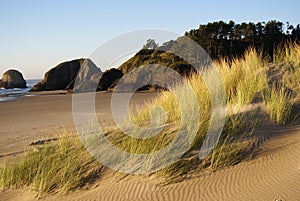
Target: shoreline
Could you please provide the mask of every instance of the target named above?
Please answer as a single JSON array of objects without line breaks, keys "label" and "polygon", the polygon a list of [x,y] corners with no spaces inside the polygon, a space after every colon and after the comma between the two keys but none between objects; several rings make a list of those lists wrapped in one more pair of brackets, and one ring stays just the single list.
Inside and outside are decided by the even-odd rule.
[{"label": "shoreline", "polygon": [[29,91],[32,87],[40,81],[42,80],[40,79],[26,79],[26,83],[27,87],[25,88],[14,88],[10,89],[0,88],[0,103],[2,102],[13,101],[23,97],[24,96],[32,96]]}]

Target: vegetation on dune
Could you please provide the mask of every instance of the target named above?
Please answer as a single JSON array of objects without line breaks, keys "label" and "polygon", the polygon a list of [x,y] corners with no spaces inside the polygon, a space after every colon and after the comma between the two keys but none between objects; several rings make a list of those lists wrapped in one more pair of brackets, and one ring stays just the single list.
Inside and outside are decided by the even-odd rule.
[{"label": "vegetation on dune", "polygon": [[[26,186],[39,197],[46,193],[51,193],[55,192],[64,193],[84,186],[92,182],[97,178],[99,178],[103,167],[86,152],[81,142],[78,138],[64,137],[60,137],[57,142],[55,142],[35,147],[31,149],[16,158],[14,162],[9,162],[9,160],[3,162],[0,167],[0,186],[4,188],[18,188]],[[61,135],[66,135],[70,133],[64,133]]]},{"label": "vegetation on dune", "polygon": [[270,118],[278,123],[282,124],[286,124],[289,120],[291,112],[292,107],[291,98],[287,91],[282,87],[279,89],[275,89],[277,88],[273,87],[270,89],[266,90],[266,91],[263,97],[269,114]]},{"label": "vegetation on dune", "polygon": [[263,58],[262,53],[257,53],[256,49],[250,48],[245,53],[244,57],[240,58],[234,59],[229,63],[225,58],[215,63],[221,75],[225,86],[227,97],[227,103],[234,105],[236,104],[240,106],[250,103],[256,95],[260,92],[266,87],[267,83],[266,67],[267,63]]},{"label": "vegetation on dune", "polygon": [[286,86],[287,87],[293,90],[299,95],[300,93],[299,89],[300,89],[299,85],[300,81],[300,45],[297,43],[286,43],[281,47],[277,49],[275,54],[274,55],[274,59],[275,63],[280,63],[283,65],[280,65],[278,70],[284,72],[282,77],[283,81]]},{"label": "vegetation on dune", "polygon": [[[243,57],[230,60],[222,59],[214,62],[221,75],[222,79],[224,83],[227,96],[227,109],[226,122],[218,144],[210,155],[202,161],[196,160],[198,151],[202,144],[209,125],[210,113],[210,95],[202,78],[201,74],[194,74],[188,77],[188,83],[192,86],[197,98],[200,113],[199,125],[200,125],[193,144],[188,153],[177,162],[156,173],[157,175],[162,176],[167,183],[177,181],[180,176],[185,174],[195,167],[200,167],[204,168],[209,167],[213,169],[235,164],[252,155],[256,149],[253,147],[260,136],[255,135],[255,130],[264,123],[267,117],[277,123],[281,124],[285,124],[289,123],[293,101],[292,103],[292,99],[299,90],[299,86],[297,84],[299,64],[297,59],[291,59],[299,49],[298,44],[292,44],[277,51],[282,60],[270,65],[261,52],[258,52],[253,48],[248,49]],[[164,129],[163,134],[169,142],[176,134],[176,125],[188,124],[188,122],[180,122],[181,118],[178,101],[172,92],[173,90],[182,97],[186,96],[186,88],[182,85],[178,84],[170,91],[162,91],[157,99],[150,101],[146,107],[140,108],[131,116],[134,122],[142,126],[144,122],[149,121],[151,116],[148,110],[158,105],[162,107],[168,116],[167,125],[172,123],[173,133],[169,134]],[[164,147],[163,138],[156,138],[158,139],[145,144],[140,140],[130,141],[130,143],[125,143],[127,148],[130,147],[131,152],[140,153],[141,148],[151,150],[154,146],[155,149]],[[265,105],[266,113],[254,105]],[[180,105],[186,109],[191,102],[184,102],[188,105]],[[118,143],[129,142],[125,138]],[[286,51],[286,56],[281,54]]]}]

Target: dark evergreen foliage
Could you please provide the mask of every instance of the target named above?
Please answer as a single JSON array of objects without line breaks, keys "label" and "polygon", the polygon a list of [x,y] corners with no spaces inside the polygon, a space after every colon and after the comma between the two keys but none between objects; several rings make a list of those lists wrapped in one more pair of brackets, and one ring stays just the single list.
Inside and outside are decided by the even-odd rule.
[{"label": "dark evergreen foliage", "polygon": [[272,59],[274,49],[278,47],[278,45],[288,42],[299,42],[300,38],[300,26],[299,24],[295,27],[287,22],[286,24],[275,20],[264,23],[266,22],[251,23],[253,22],[237,24],[231,20],[227,23],[222,21],[210,23],[204,25],[200,25],[198,29],[193,29],[185,33],[185,36],[189,37],[201,45],[213,59],[223,57],[227,57],[231,58],[236,56],[240,56],[244,54],[245,50],[251,46],[263,51],[265,55]]}]

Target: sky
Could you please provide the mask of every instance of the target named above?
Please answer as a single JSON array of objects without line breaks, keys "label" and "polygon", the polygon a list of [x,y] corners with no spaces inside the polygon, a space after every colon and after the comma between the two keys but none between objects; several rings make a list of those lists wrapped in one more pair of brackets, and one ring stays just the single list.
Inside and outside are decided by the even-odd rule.
[{"label": "sky", "polygon": [[[244,1],[237,0],[217,1],[178,1],[174,0],[170,1],[155,0],[149,1],[136,0],[128,1],[100,1],[84,0],[80,1],[72,0],[0,0],[0,75],[9,69],[18,69],[26,79],[42,79],[45,72],[63,61],[79,58],[88,57],[102,44],[114,37],[124,33],[136,30],[153,28],[167,30],[183,35],[185,31],[196,28],[201,24],[222,20],[227,22],[232,19],[235,23],[245,22],[259,22],[273,20],[284,22],[289,22],[294,25],[300,24],[300,1],[296,0],[264,1],[260,0]],[[99,66],[103,71],[108,67]]]}]

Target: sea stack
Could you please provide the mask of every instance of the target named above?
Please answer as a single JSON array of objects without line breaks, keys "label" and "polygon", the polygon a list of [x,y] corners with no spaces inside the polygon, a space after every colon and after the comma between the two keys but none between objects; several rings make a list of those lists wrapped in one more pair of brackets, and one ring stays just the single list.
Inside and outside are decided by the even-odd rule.
[{"label": "sea stack", "polygon": [[23,77],[23,76],[19,71],[15,70],[7,70],[3,75],[1,80],[0,81],[0,87],[3,87],[7,89],[16,88],[27,88],[26,83],[26,82]]},{"label": "sea stack", "polygon": [[89,59],[77,59],[75,60],[69,61],[61,63],[47,72],[46,73],[43,80],[34,86],[30,91],[39,91],[62,90],[69,90],[73,89],[74,83],[78,73],[81,68],[82,68],[81,72],[78,76],[81,83],[83,83],[88,80],[90,80],[91,76],[98,73],[101,73],[101,70]]}]

